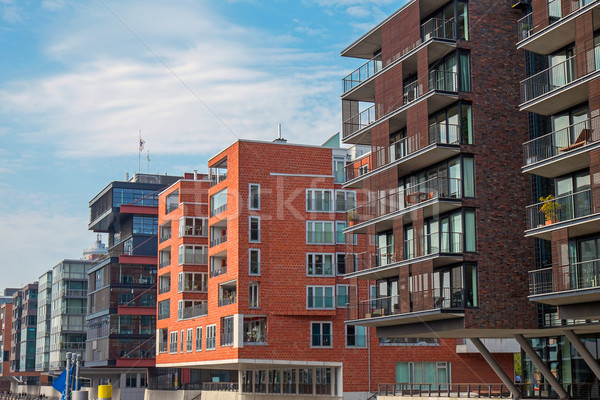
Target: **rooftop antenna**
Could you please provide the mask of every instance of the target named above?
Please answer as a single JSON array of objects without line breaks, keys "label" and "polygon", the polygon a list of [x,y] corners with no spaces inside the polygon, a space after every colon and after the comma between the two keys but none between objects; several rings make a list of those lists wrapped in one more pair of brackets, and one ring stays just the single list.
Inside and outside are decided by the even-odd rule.
[{"label": "rooftop antenna", "polygon": [[286,143],[287,141],[286,139],[282,138],[281,129],[281,123],[279,123],[278,126],[278,138],[273,141],[276,143]]},{"label": "rooftop antenna", "polygon": [[278,139],[280,140],[282,139],[281,132],[281,123],[279,123],[278,126]]}]

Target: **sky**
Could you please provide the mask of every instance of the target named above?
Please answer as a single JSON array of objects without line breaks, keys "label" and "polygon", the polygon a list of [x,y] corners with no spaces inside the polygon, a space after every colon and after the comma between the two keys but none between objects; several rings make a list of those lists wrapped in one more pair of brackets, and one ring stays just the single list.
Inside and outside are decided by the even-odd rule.
[{"label": "sky", "polygon": [[403,5],[404,0],[270,0],[0,0],[0,262],[0,288],[21,286],[34,280],[65,258],[81,258],[83,249],[91,247],[96,235],[88,230],[90,199],[112,181],[122,180],[138,171],[138,137],[140,130],[145,146],[139,172],[178,175],[195,170],[206,172],[208,158],[238,139],[273,140],[277,135],[277,124],[282,124],[282,136],[295,143],[320,144],[341,129],[341,79],[365,61],[339,57],[342,50]]}]

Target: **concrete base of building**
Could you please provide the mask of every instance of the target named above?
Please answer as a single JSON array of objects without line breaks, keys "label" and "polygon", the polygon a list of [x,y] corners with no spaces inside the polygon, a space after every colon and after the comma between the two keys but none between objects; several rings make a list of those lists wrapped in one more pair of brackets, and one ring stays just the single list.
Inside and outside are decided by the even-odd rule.
[{"label": "concrete base of building", "polygon": [[46,397],[50,400],[58,400],[60,397],[60,393],[55,389],[51,386],[25,385],[20,385],[12,381],[10,391],[13,393],[21,394],[25,394],[31,396],[38,396],[42,395]]}]

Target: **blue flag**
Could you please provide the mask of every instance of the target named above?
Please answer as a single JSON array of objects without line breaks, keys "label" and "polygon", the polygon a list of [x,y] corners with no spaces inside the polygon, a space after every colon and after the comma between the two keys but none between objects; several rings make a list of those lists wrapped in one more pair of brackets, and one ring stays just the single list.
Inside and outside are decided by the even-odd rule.
[{"label": "blue flag", "polygon": [[59,375],[58,379],[57,377],[52,384],[52,387],[56,389],[60,394],[64,393],[66,386],[66,369]]}]

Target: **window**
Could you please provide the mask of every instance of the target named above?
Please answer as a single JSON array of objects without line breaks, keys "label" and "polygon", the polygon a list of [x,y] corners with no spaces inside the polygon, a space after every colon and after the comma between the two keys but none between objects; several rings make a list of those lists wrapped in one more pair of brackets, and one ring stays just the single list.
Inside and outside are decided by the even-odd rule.
[{"label": "window", "polygon": [[336,243],[339,244],[345,244],[345,236],[343,231],[346,227],[347,223],[338,221],[336,223]]},{"label": "window", "polygon": [[236,303],[237,299],[237,295],[236,280],[220,283],[219,286],[219,292],[218,303],[219,307],[228,305]]},{"label": "window", "polygon": [[250,218],[249,216],[249,241],[252,242],[260,242],[260,217],[255,216],[251,216]]},{"label": "window", "polygon": [[197,317],[207,314],[207,300],[178,300],[178,318],[179,320]]},{"label": "window", "polygon": [[244,316],[244,344],[267,344],[267,338],[266,334],[267,330],[267,317],[262,317]]},{"label": "window", "polygon": [[202,327],[197,327],[196,330],[196,351],[202,351]]},{"label": "window", "polygon": [[233,330],[234,320],[232,316],[227,317],[221,317],[221,346],[229,346],[233,345],[234,337]]},{"label": "window", "polygon": [[432,346],[439,345],[439,340],[436,338],[409,338],[393,337],[389,338],[387,337],[379,338],[379,342],[380,346]]},{"label": "window", "polygon": [[349,285],[338,285],[336,286],[337,290],[337,307],[347,307],[347,303],[349,303]]},{"label": "window", "polygon": [[179,221],[179,236],[195,236],[206,237],[208,229],[208,218],[186,217],[182,217]]},{"label": "window", "polygon": [[333,276],[333,254],[328,254],[309,253],[307,256],[307,276]]},{"label": "window", "polygon": [[332,322],[311,322],[311,347],[332,347]]},{"label": "window", "polygon": [[165,206],[166,214],[168,214],[178,208],[179,202],[179,190],[174,190],[174,191],[167,195],[165,199]]},{"label": "window", "polygon": [[210,197],[210,216],[212,217],[219,214],[227,209],[227,187]]},{"label": "window", "polygon": [[345,180],[345,169],[346,161],[345,157],[333,157],[333,169],[334,181],[337,183],[343,183]]},{"label": "window", "polygon": [[207,246],[197,245],[180,245],[179,248],[179,252],[178,261],[179,265],[186,264],[193,264],[206,265],[208,261]]},{"label": "window", "polygon": [[317,189],[306,189],[306,212],[329,212],[333,211],[333,190]]},{"label": "window", "polygon": [[178,292],[190,291],[193,292],[207,292],[207,281],[208,281],[206,273],[199,273],[183,272],[178,274]]},{"label": "window", "polygon": [[396,362],[396,382],[432,384],[431,389],[438,389],[438,385],[443,389],[450,381],[450,362]]},{"label": "window", "polygon": [[336,212],[345,212],[356,208],[356,193],[353,191],[335,190],[336,200]]},{"label": "window", "polygon": [[330,309],[334,308],[334,286],[307,286],[307,309]]},{"label": "window", "polygon": [[189,352],[191,352],[193,349],[193,330],[194,329],[190,328],[188,329],[187,330],[186,351]]},{"label": "window", "polygon": [[307,221],[307,244],[334,244],[333,229],[333,222],[317,221]]},{"label": "window", "polygon": [[345,263],[346,259],[346,254],[344,253],[337,253],[336,256],[336,264],[337,274],[340,275],[345,275],[346,273],[346,267]]},{"label": "window", "polygon": [[177,353],[177,335],[178,335],[177,331],[170,333],[170,340],[169,351],[171,354],[176,353]]},{"label": "window", "polygon": [[258,249],[249,249],[249,274],[252,275],[260,275],[260,250]]},{"label": "window", "polygon": [[183,353],[184,351],[184,331],[182,328],[181,333],[181,342],[180,340],[181,345],[180,348],[180,352]]},{"label": "window", "polygon": [[159,339],[159,346],[158,353],[166,353],[168,349],[168,329],[164,328],[160,329],[158,333]]},{"label": "window", "polygon": [[170,274],[165,274],[167,275],[163,275],[159,276],[159,294],[163,294],[169,292],[170,290],[170,281],[171,279]]},{"label": "window", "polygon": [[249,307],[252,308],[259,308],[259,282],[250,282],[249,285]]},{"label": "window", "polygon": [[140,388],[144,388],[147,387],[147,377],[145,373],[141,373],[139,377],[139,386]]},{"label": "window", "polygon": [[159,268],[163,268],[171,264],[171,247],[169,246],[164,249],[159,251]]},{"label": "window", "polygon": [[132,230],[133,234],[137,234],[154,235],[158,232],[158,222],[157,217],[153,216],[147,216],[133,215],[133,223]]},{"label": "window", "polygon": [[126,376],[125,383],[125,387],[130,388],[136,388],[137,386],[137,373],[127,373]]},{"label": "window", "polygon": [[346,325],[346,347],[366,347],[366,327],[360,326]]},{"label": "window", "polygon": [[216,325],[210,325],[206,327],[206,350],[214,350],[216,347]]},{"label": "window", "polygon": [[251,183],[250,185],[249,183],[249,209],[254,210],[260,210],[260,185]]},{"label": "window", "polygon": [[171,238],[171,228],[172,226],[171,221],[169,221],[160,226],[159,233],[159,243],[161,243]]}]

